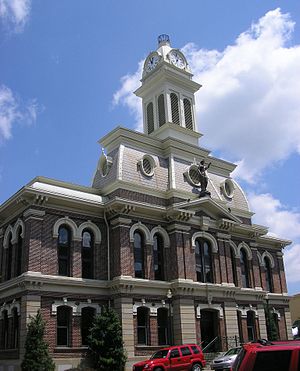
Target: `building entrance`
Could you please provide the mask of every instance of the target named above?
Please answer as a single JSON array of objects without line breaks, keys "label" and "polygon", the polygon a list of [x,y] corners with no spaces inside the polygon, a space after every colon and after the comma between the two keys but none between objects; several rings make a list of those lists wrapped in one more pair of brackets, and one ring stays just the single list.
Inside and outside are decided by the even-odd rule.
[{"label": "building entrance", "polygon": [[201,336],[202,348],[207,347],[206,352],[215,352],[219,351],[220,345],[219,332],[219,328],[218,311],[212,310],[201,310],[201,318],[200,322],[201,328]]}]

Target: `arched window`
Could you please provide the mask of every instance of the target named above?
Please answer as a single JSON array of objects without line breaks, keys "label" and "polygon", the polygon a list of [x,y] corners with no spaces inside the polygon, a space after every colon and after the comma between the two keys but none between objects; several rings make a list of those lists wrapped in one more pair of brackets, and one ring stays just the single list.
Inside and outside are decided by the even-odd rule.
[{"label": "arched window", "polygon": [[158,98],[158,115],[159,127],[160,127],[165,124],[166,120],[165,109],[164,96],[162,93]]},{"label": "arched window", "polygon": [[90,279],[94,278],[93,261],[94,240],[93,236],[91,232],[87,230],[84,230],[82,234],[82,250],[81,248],[82,256],[82,278],[86,278]]},{"label": "arched window", "polygon": [[266,290],[269,292],[273,292],[273,286],[272,273],[270,261],[268,257],[264,257],[265,276],[266,284]]},{"label": "arched window", "polygon": [[57,346],[64,346],[68,347],[71,346],[71,308],[67,306],[59,306],[57,309]]},{"label": "arched window", "polygon": [[164,247],[163,240],[160,234],[155,234],[153,240],[153,258],[154,272],[154,276],[155,280],[164,280],[164,255],[163,257]]},{"label": "arched window", "polygon": [[134,231],[134,261],[135,277],[138,278],[145,278],[144,269],[144,244],[143,237],[140,232],[136,231],[135,233]]},{"label": "arched window", "polygon": [[11,348],[13,349],[17,349],[19,344],[19,318],[17,308],[13,308],[12,311],[12,331]]},{"label": "arched window", "polygon": [[21,237],[22,232],[21,228],[19,228],[17,242],[16,260],[16,276],[19,276],[22,272],[22,256],[23,244],[23,240],[22,235]]},{"label": "arched window", "polygon": [[152,133],[154,130],[154,119],[153,104],[151,101],[147,106],[147,124],[148,134]]},{"label": "arched window", "polygon": [[1,344],[3,349],[7,349],[8,347],[8,314],[7,310],[3,310],[2,315],[2,340]]},{"label": "arched window", "polygon": [[237,286],[238,284],[237,276],[236,261],[235,252],[233,248],[231,246],[230,250],[231,264],[232,268],[233,280],[234,285]]},{"label": "arched window", "polygon": [[253,311],[248,311],[247,314],[247,325],[248,341],[252,341],[256,339],[256,334],[255,317],[255,312]]},{"label": "arched window", "polygon": [[157,313],[158,336],[158,345],[164,345],[169,344],[168,327],[169,327],[168,324],[169,319],[168,310],[167,308],[158,308]]},{"label": "arched window", "polygon": [[185,126],[187,129],[192,130],[193,130],[193,124],[192,109],[190,100],[186,98],[184,98],[183,102],[184,108]]},{"label": "arched window", "polygon": [[249,270],[247,256],[245,249],[242,248],[240,251],[240,259],[241,271],[242,287],[249,288],[250,286],[249,274]]},{"label": "arched window", "polygon": [[179,102],[177,94],[173,93],[171,93],[170,96],[171,104],[172,122],[179,125],[180,123],[179,106]]},{"label": "arched window", "polygon": [[71,238],[71,234],[68,228],[64,226],[59,227],[58,236],[58,274],[64,276],[70,276],[70,260]]},{"label": "arched window", "polygon": [[11,241],[12,237],[10,234],[9,239],[8,247],[6,253],[6,280],[10,280],[12,277],[12,264],[13,264],[12,260],[12,256],[13,248],[12,243]]},{"label": "arched window", "polygon": [[137,312],[137,343],[140,345],[150,345],[149,342],[150,338],[149,329],[149,308],[145,307],[138,307]]},{"label": "arched window", "polygon": [[89,331],[92,326],[93,321],[95,316],[95,308],[89,307],[84,307],[83,309],[82,307],[81,320],[81,333],[82,345],[87,345],[87,340],[89,333]]},{"label": "arched window", "polygon": [[200,282],[212,283],[213,281],[212,266],[212,258],[211,247],[208,241],[201,239],[197,239],[195,245],[196,270],[197,277],[197,281]]}]

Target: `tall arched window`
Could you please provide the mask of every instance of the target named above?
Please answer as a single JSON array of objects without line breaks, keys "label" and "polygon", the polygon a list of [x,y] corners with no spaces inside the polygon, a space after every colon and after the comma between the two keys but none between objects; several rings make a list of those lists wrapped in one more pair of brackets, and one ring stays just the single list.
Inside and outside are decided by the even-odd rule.
[{"label": "tall arched window", "polygon": [[22,272],[22,256],[23,244],[23,240],[22,235],[21,237],[22,232],[21,228],[19,228],[18,233],[17,243],[16,260],[16,276],[19,276]]},{"label": "tall arched window", "polygon": [[248,341],[252,341],[256,339],[256,334],[255,317],[255,312],[253,311],[248,311],[247,314],[247,325]]},{"label": "tall arched window", "polygon": [[70,276],[70,258],[71,254],[70,252],[71,246],[71,234],[68,228],[64,226],[59,227],[58,236],[58,274],[64,276]]},{"label": "tall arched window", "polygon": [[57,309],[57,346],[64,346],[68,347],[71,346],[71,316],[72,310],[70,307],[66,306],[59,306]]},{"label": "tall arched window", "polygon": [[10,280],[12,277],[12,264],[13,264],[12,260],[12,256],[13,248],[11,240],[12,240],[12,236],[10,234],[9,239],[8,247],[6,253],[6,280]]},{"label": "tall arched window", "polygon": [[196,240],[195,249],[196,267],[197,281],[200,282],[207,282],[212,283],[213,281],[212,264],[212,258],[211,247],[208,241],[202,239],[198,239]]},{"label": "tall arched window", "polygon": [[231,246],[230,250],[231,264],[232,268],[233,280],[234,285],[237,286],[238,284],[237,276],[236,261],[235,252],[233,248]]},{"label": "tall arched window", "polygon": [[264,257],[265,276],[266,284],[266,290],[270,292],[273,292],[273,286],[272,273],[270,261],[268,257]]},{"label": "tall arched window", "polygon": [[167,308],[158,308],[157,313],[158,336],[158,345],[164,345],[169,344],[168,327],[169,327],[168,324],[169,319],[168,310]]},{"label": "tall arched window", "polygon": [[179,106],[179,102],[177,94],[173,93],[170,94],[171,106],[172,122],[179,125],[180,123]]},{"label": "tall arched window", "polygon": [[158,98],[158,115],[159,127],[160,127],[166,123],[165,106],[164,100],[164,96],[162,93]]},{"label": "tall arched window", "polygon": [[146,113],[147,111],[147,124],[148,134],[152,133],[154,130],[154,119],[153,104],[151,101],[147,106]]},{"label": "tall arched window", "polygon": [[135,233],[134,231],[134,261],[135,277],[140,278],[145,278],[144,265],[144,244],[143,237],[140,232],[136,231]]},{"label": "tall arched window", "polygon": [[8,347],[8,314],[7,310],[3,310],[2,315],[2,340],[1,344],[3,349],[7,349]]},{"label": "tall arched window", "polygon": [[138,307],[137,312],[137,343],[140,345],[150,345],[149,322],[149,308],[145,307]]},{"label": "tall arched window", "polygon": [[160,234],[155,234],[153,240],[153,258],[154,272],[154,276],[155,280],[164,280],[164,258],[163,253],[164,247],[163,240]]},{"label": "tall arched window", "polygon": [[19,344],[19,318],[17,308],[13,308],[12,311],[12,331],[11,348],[13,349],[17,349]]},{"label": "tall arched window", "polygon": [[249,288],[250,286],[249,273],[249,269],[247,255],[245,249],[242,248],[240,251],[240,259],[241,271],[242,287]]},{"label": "tall arched window", "polygon": [[82,251],[81,249],[82,255],[82,278],[86,278],[90,279],[94,278],[93,260],[94,240],[93,234],[89,231],[88,230],[84,230],[82,234]]},{"label": "tall arched window", "polygon": [[185,126],[187,129],[192,130],[193,130],[193,124],[192,109],[190,100],[186,98],[184,98],[183,102],[184,108]]},{"label": "tall arched window", "polygon": [[89,334],[89,331],[92,326],[93,321],[95,316],[95,308],[89,307],[84,307],[83,309],[82,307],[81,320],[81,331],[82,345],[87,345],[88,343],[87,339]]}]

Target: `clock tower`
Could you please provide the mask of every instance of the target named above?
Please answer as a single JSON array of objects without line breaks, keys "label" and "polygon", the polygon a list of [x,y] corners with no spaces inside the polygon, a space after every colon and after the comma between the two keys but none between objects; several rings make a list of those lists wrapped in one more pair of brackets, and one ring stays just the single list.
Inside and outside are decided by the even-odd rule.
[{"label": "clock tower", "polygon": [[201,85],[192,80],[192,76],[186,59],[184,55],[180,50],[172,48],[170,44],[169,36],[163,34],[158,37],[158,47],[156,51],[151,52],[145,60],[141,82],[142,84],[135,92],[136,95],[142,98],[143,110],[143,126],[145,134],[162,139],[169,137],[179,139],[194,145],[198,145],[198,139],[201,135],[197,130],[195,110],[195,100],[194,93],[200,89]]}]

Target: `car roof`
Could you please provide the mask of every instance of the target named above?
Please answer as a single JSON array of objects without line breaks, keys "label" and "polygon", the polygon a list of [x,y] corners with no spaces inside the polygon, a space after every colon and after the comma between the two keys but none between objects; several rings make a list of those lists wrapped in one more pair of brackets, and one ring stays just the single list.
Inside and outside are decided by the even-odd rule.
[{"label": "car roof", "polygon": [[300,341],[290,340],[286,340],[288,341],[280,341],[268,342],[270,341],[262,342],[258,342],[242,344],[245,349],[249,349],[254,348],[258,351],[268,350],[271,351],[275,349],[279,350],[283,350],[289,348],[293,349],[294,348],[300,348]]},{"label": "car roof", "polygon": [[169,350],[176,349],[180,347],[187,346],[195,346],[199,347],[199,345],[195,344],[180,344],[182,345],[178,345],[162,348],[157,351],[165,350]]}]

